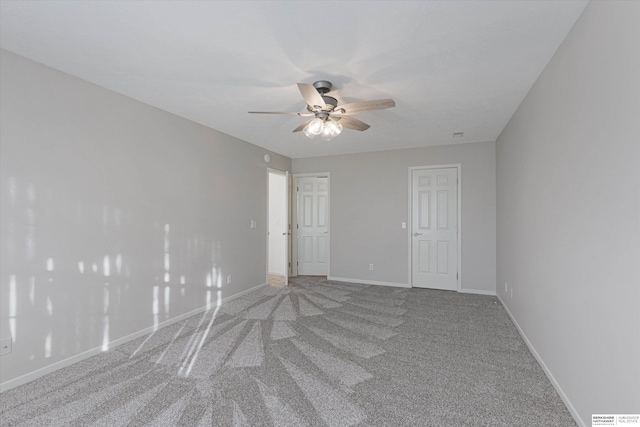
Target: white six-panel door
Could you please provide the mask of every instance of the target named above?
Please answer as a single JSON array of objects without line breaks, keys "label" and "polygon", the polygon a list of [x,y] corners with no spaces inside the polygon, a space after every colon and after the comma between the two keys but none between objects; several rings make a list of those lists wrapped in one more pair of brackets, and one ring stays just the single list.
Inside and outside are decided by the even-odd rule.
[{"label": "white six-panel door", "polygon": [[412,196],[411,200],[412,222],[411,237],[412,259],[411,270],[413,287],[418,287],[449,290],[457,290],[458,286],[457,209],[457,168],[444,168],[442,169],[417,169],[412,171]]},{"label": "white six-panel door", "polygon": [[324,177],[298,177],[297,184],[298,209],[297,216],[298,228],[297,232],[298,240],[298,275],[315,275],[326,276],[328,269],[328,178]]}]

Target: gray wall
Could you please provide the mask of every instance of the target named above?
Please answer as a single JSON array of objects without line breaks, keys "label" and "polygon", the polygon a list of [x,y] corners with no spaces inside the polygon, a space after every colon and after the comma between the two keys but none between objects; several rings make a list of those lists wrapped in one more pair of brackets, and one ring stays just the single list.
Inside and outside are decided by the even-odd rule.
[{"label": "gray wall", "polygon": [[[498,292],[507,307],[570,405],[585,425],[589,425],[592,413],[640,413],[640,206],[640,2],[591,2],[515,114],[497,142]],[[504,292],[505,281],[513,291]]]},{"label": "gray wall", "polygon": [[[266,209],[267,175],[263,149],[51,69],[2,50],[1,63],[1,212],[0,339],[13,334],[13,354],[2,356],[0,378],[3,383],[95,348],[108,347],[110,342],[214,302],[230,296],[264,283],[266,270]],[[271,152],[271,168],[290,170],[290,160]],[[257,229],[248,229],[251,220],[257,220]],[[232,284],[227,286],[227,275],[232,275]]]},{"label": "gray wall", "polygon": [[[334,156],[298,159],[293,160],[293,173],[330,172],[330,275],[337,278],[408,284],[408,231],[401,229],[401,222],[409,222],[408,201],[408,167],[462,163],[462,289],[495,293],[495,234],[496,230],[495,203],[495,142],[479,143]],[[374,271],[368,271],[368,264],[374,264]]]}]

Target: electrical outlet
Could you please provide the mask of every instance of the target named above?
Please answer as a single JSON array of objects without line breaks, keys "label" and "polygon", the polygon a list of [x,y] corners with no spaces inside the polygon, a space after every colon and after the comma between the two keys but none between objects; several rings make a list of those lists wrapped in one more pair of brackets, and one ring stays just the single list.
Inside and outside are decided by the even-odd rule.
[{"label": "electrical outlet", "polygon": [[369,264],[369,269],[371,272],[374,268],[373,269],[373,264]]},{"label": "electrical outlet", "polygon": [[230,275],[228,275],[227,278],[227,284],[231,284],[232,280],[232,276]]},{"label": "electrical outlet", "polygon": [[12,352],[12,340],[11,336],[6,338],[0,339],[0,356],[8,354]]},{"label": "electrical outlet", "polygon": [[401,224],[401,228],[404,229],[406,229],[407,225],[406,222],[402,222]]}]

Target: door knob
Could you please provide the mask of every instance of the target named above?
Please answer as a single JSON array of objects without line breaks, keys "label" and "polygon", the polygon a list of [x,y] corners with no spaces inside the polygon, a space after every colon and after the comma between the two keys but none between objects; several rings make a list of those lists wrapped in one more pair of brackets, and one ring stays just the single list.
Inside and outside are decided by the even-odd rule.
[{"label": "door knob", "polygon": [[418,237],[416,236],[421,236],[422,234],[423,233],[419,233],[415,232],[417,233],[413,233],[413,236]]}]

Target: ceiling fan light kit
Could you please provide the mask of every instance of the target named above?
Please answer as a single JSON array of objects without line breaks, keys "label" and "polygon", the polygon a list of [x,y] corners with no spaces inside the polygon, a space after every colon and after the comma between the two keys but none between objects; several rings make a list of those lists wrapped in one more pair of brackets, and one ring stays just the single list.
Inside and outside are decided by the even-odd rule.
[{"label": "ceiling fan light kit", "polygon": [[295,132],[302,131],[308,138],[312,139],[318,136],[325,140],[329,140],[341,133],[344,128],[360,131],[368,129],[369,125],[357,119],[348,116],[359,113],[395,107],[395,102],[391,99],[360,102],[345,104],[339,106],[336,98],[325,95],[332,89],[332,82],[321,80],[312,84],[298,83],[298,87],[307,104],[306,112],[248,112],[254,114],[295,114],[302,117],[313,117],[292,131]]},{"label": "ceiling fan light kit", "polygon": [[302,131],[308,138],[313,139],[316,135],[327,141],[340,134],[344,127],[338,122],[332,119],[327,116],[325,119],[319,118],[315,118],[308,122],[308,124],[304,127]]}]

